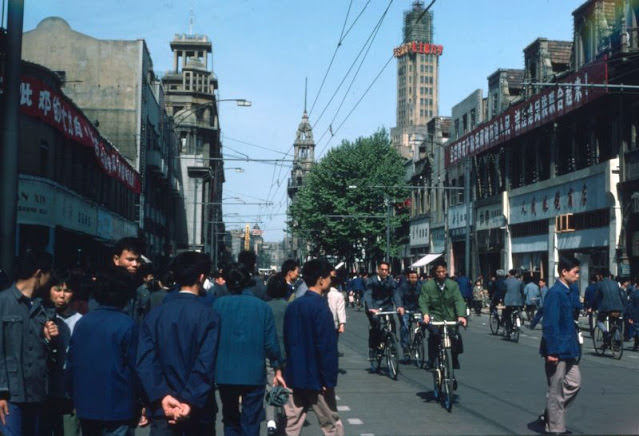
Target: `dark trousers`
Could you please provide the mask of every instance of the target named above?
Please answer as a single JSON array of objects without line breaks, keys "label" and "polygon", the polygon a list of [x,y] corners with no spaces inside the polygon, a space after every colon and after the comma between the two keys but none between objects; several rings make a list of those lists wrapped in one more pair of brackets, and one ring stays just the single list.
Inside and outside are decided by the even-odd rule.
[{"label": "dark trousers", "polygon": [[81,419],[82,436],[134,436],[134,430],[137,423],[114,421],[102,421]]},{"label": "dark trousers", "polygon": [[[264,420],[265,414],[263,403],[265,392],[265,386],[218,385],[220,397],[222,402],[222,407],[224,430],[224,436],[259,435],[260,431],[260,424]],[[241,412],[240,409],[240,396],[241,398]]]},{"label": "dark trousers", "polygon": [[[438,357],[439,346],[441,342],[441,330],[439,327],[428,325],[427,328],[429,330],[428,345],[428,360],[432,365]],[[448,331],[451,338],[452,345],[451,349],[452,363],[454,369],[459,369],[459,362],[458,357],[461,344],[456,344],[453,338],[454,332]]]},{"label": "dark trousers", "polygon": [[214,421],[204,421],[196,419],[191,419],[175,424],[169,424],[166,418],[151,418],[150,432],[150,436],[215,436],[215,428]]},{"label": "dark trousers", "polygon": [[[367,312],[368,319],[370,324],[369,331],[369,349],[374,350],[380,343],[383,338],[382,337],[381,324],[380,319],[369,312]],[[390,317],[391,330],[394,332],[396,331],[395,317]]]},{"label": "dark trousers", "polygon": [[0,421],[0,434],[7,436],[40,436],[42,433],[42,423],[43,407],[42,403],[14,403],[8,402],[9,414],[5,417],[6,423],[4,426]]}]

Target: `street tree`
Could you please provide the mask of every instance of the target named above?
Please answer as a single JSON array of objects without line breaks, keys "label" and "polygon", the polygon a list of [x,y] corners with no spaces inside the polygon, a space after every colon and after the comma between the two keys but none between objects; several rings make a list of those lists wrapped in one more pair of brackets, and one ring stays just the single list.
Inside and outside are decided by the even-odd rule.
[{"label": "street tree", "polygon": [[367,263],[383,259],[386,251],[386,240],[387,222],[391,231],[390,242],[391,257],[396,256],[407,235],[408,209],[410,192],[404,188],[404,159],[391,147],[388,133],[383,128],[369,137],[361,137],[352,142],[345,140],[337,147],[332,149],[318,162],[313,165],[290,207],[290,226],[294,234],[310,247],[311,255],[332,255],[346,259],[349,264],[361,259]]}]

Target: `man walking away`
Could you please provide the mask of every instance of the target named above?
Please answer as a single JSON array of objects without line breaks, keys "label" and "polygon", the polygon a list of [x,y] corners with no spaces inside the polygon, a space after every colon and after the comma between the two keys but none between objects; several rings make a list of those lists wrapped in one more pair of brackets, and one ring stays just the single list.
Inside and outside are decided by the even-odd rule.
[{"label": "man walking away", "polygon": [[332,268],[325,260],[315,259],[307,262],[303,267],[303,277],[309,289],[306,293],[289,304],[285,314],[284,325],[284,333],[287,362],[285,370],[285,380],[293,392],[284,408],[287,416],[286,436],[300,435],[309,408],[313,409],[324,435],[342,436],[344,432],[343,425],[338,415],[335,394],[338,370],[337,339],[332,315],[322,294],[329,289],[331,282],[330,273]]},{"label": "man walking away", "polygon": [[540,418],[545,424],[545,431],[552,434],[561,434],[566,431],[565,418],[565,411],[575,398],[580,389],[581,377],[577,361],[580,353],[577,334],[573,320],[573,309],[574,305],[571,285],[579,280],[579,261],[572,257],[561,257],[558,266],[559,278],[548,292],[545,298],[543,308],[543,332],[540,353],[545,358],[545,369],[547,380],[547,400],[545,412]]}]

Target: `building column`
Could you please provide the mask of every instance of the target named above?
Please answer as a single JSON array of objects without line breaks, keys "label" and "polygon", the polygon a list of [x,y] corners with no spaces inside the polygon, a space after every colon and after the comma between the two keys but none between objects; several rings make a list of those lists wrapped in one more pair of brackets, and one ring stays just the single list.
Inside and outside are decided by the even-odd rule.
[{"label": "building column", "polygon": [[556,220],[554,217],[548,219],[548,268],[547,272],[548,276],[548,285],[549,289],[554,283],[557,273],[557,267],[559,259],[558,241],[557,237],[556,228]]}]

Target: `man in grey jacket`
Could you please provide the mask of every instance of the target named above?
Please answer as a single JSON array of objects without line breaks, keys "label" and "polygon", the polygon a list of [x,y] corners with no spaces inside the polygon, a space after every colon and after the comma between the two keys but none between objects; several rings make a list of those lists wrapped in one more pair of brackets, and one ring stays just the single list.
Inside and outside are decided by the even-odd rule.
[{"label": "man in grey jacket", "polygon": [[511,320],[511,315],[514,310],[522,308],[524,303],[523,284],[519,278],[516,270],[512,269],[508,272],[508,277],[505,281],[506,292],[504,298],[505,309],[503,313],[503,318],[506,329],[506,331],[510,331],[512,329]]},{"label": "man in grey jacket", "polygon": [[50,279],[52,266],[52,257],[49,253],[28,251],[18,259],[16,271],[17,280],[7,289],[0,293],[0,315],[2,322],[0,333],[0,434],[15,436],[33,434],[39,434],[47,391],[47,364],[54,350],[58,329],[54,322],[55,312],[47,313],[41,303],[40,298],[35,298],[36,293],[41,289],[45,289]]}]

